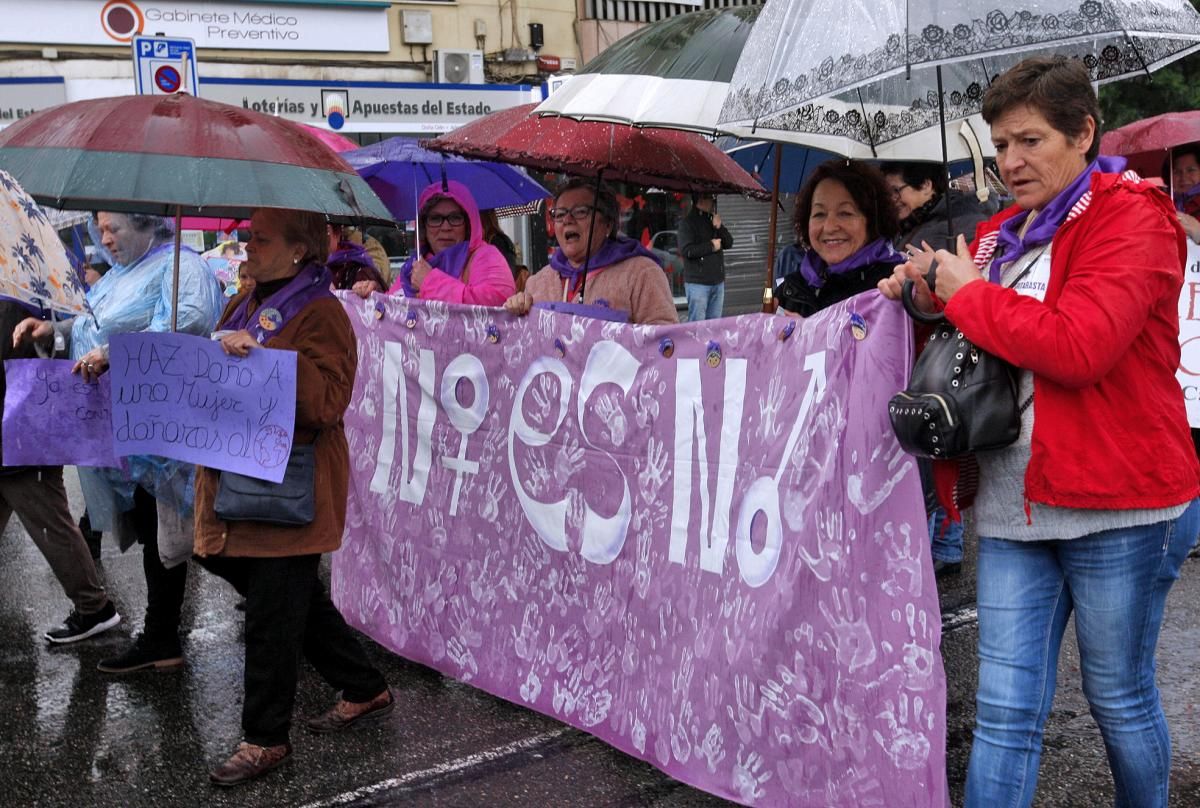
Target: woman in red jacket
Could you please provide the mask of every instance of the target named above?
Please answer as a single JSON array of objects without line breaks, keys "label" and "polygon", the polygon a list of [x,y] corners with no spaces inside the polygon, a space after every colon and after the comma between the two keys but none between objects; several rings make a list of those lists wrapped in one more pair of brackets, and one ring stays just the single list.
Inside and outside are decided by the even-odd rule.
[{"label": "woman in red jacket", "polygon": [[[936,291],[947,318],[975,344],[1018,367],[1021,404],[1030,401],[1015,445],[979,455],[980,481],[973,512],[978,534],[979,681],[974,739],[967,781],[967,806],[1028,805],[1033,801],[1044,725],[1053,700],[1058,652],[1068,619],[1074,612],[1083,688],[1105,741],[1119,806],[1167,806],[1170,742],[1155,683],[1155,648],[1168,592],[1200,528],[1200,468],[1191,444],[1181,390],[1174,377],[1179,359],[1177,303],[1183,278],[1184,237],[1168,198],[1124,169],[1123,161],[1099,157],[1098,105],[1085,68],[1077,60],[1037,58],[1022,62],[992,84],[984,99],[983,115],[990,125],[1000,171],[1017,204],[980,226],[970,249],[960,237],[957,252],[937,251]],[[918,306],[935,306],[917,264],[929,262],[928,254],[899,268],[879,289],[895,300],[906,277],[918,285]]]}]

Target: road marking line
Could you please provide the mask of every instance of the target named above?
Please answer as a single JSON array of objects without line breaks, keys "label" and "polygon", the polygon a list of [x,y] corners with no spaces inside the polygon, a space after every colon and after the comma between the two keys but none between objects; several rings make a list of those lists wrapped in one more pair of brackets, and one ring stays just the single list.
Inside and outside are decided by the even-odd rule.
[{"label": "road marking line", "polygon": [[945,634],[977,623],[978,619],[977,608],[973,603],[959,608],[951,612],[944,614],[942,620],[942,633]]},{"label": "road marking line", "polygon": [[327,806],[348,804],[375,793],[409,785],[416,781],[452,774],[511,755],[544,745],[574,730],[568,726],[439,764],[429,768],[412,772],[322,800],[306,804],[300,808],[323,808]]}]

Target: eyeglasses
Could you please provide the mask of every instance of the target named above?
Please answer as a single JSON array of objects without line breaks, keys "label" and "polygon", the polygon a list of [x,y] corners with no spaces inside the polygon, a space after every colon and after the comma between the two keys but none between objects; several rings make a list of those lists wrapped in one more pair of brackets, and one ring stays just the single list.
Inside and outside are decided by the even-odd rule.
[{"label": "eyeglasses", "polygon": [[596,208],[591,205],[578,205],[571,208],[554,208],[549,211],[550,218],[556,223],[564,222],[568,216],[575,221],[581,221],[589,217]]},{"label": "eyeglasses", "polygon": [[428,226],[434,228],[440,228],[445,222],[452,227],[459,227],[465,224],[466,220],[466,216],[462,213],[452,213],[447,215],[431,214],[426,216],[425,221]]},{"label": "eyeglasses", "polygon": [[904,183],[897,186],[890,187],[890,192],[893,199],[900,199],[902,190],[906,188],[912,187],[910,184]]}]

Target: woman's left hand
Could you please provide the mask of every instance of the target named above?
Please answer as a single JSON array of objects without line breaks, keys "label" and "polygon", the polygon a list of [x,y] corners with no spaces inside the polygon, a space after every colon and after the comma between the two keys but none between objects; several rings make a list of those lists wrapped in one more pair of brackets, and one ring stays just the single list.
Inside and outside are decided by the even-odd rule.
[{"label": "woman's left hand", "polygon": [[72,369],[72,373],[79,373],[86,383],[97,383],[100,377],[109,367],[109,360],[102,349],[96,348],[86,354],[77,361]]},{"label": "woman's left hand", "polygon": [[259,344],[249,332],[245,330],[240,330],[227,335],[221,338],[220,342],[223,349],[228,355],[240,357],[244,357],[248,355],[251,350],[261,347]]},{"label": "woman's left hand", "polygon": [[413,263],[411,277],[411,283],[414,288],[419,290],[427,276],[433,269],[431,265],[423,258],[419,258]]},{"label": "woman's left hand", "polygon": [[937,262],[935,287],[934,292],[939,299],[946,303],[964,286],[970,283],[985,280],[975,264],[964,237],[960,235],[957,240],[957,254],[944,249],[936,251],[935,255]]}]

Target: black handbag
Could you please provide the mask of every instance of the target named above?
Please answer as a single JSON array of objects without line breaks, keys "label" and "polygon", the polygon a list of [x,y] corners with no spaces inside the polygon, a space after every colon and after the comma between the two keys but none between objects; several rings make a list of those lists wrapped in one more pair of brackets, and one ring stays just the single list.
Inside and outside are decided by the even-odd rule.
[{"label": "black handbag", "polygon": [[[918,310],[912,300],[913,283],[910,279],[903,284],[902,303],[912,319],[936,325],[913,369],[907,389],[896,394],[889,402],[889,415],[895,435],[903,449],[914,456],[936,459],[951,459],[981,451],[1003,448],[1015,442],[1020,434],[1021,416],[1033,398],[1019,406],[1016,368],[972,344],[942,313],[930,314]],[[1040,251],[1013,281],[1012,286],[1028,273],[1040,257]],[[926,276],[932,291],[936,260]]]},{"label": "black handbag", "polygon": [[276,483],[226,471],[221,472],[219,485],[215,500],[215,511],[218,518],[225,521],[252,521],[281,526],[306,526],[315,519],[315,444],[293,445],[282,482]]}]

